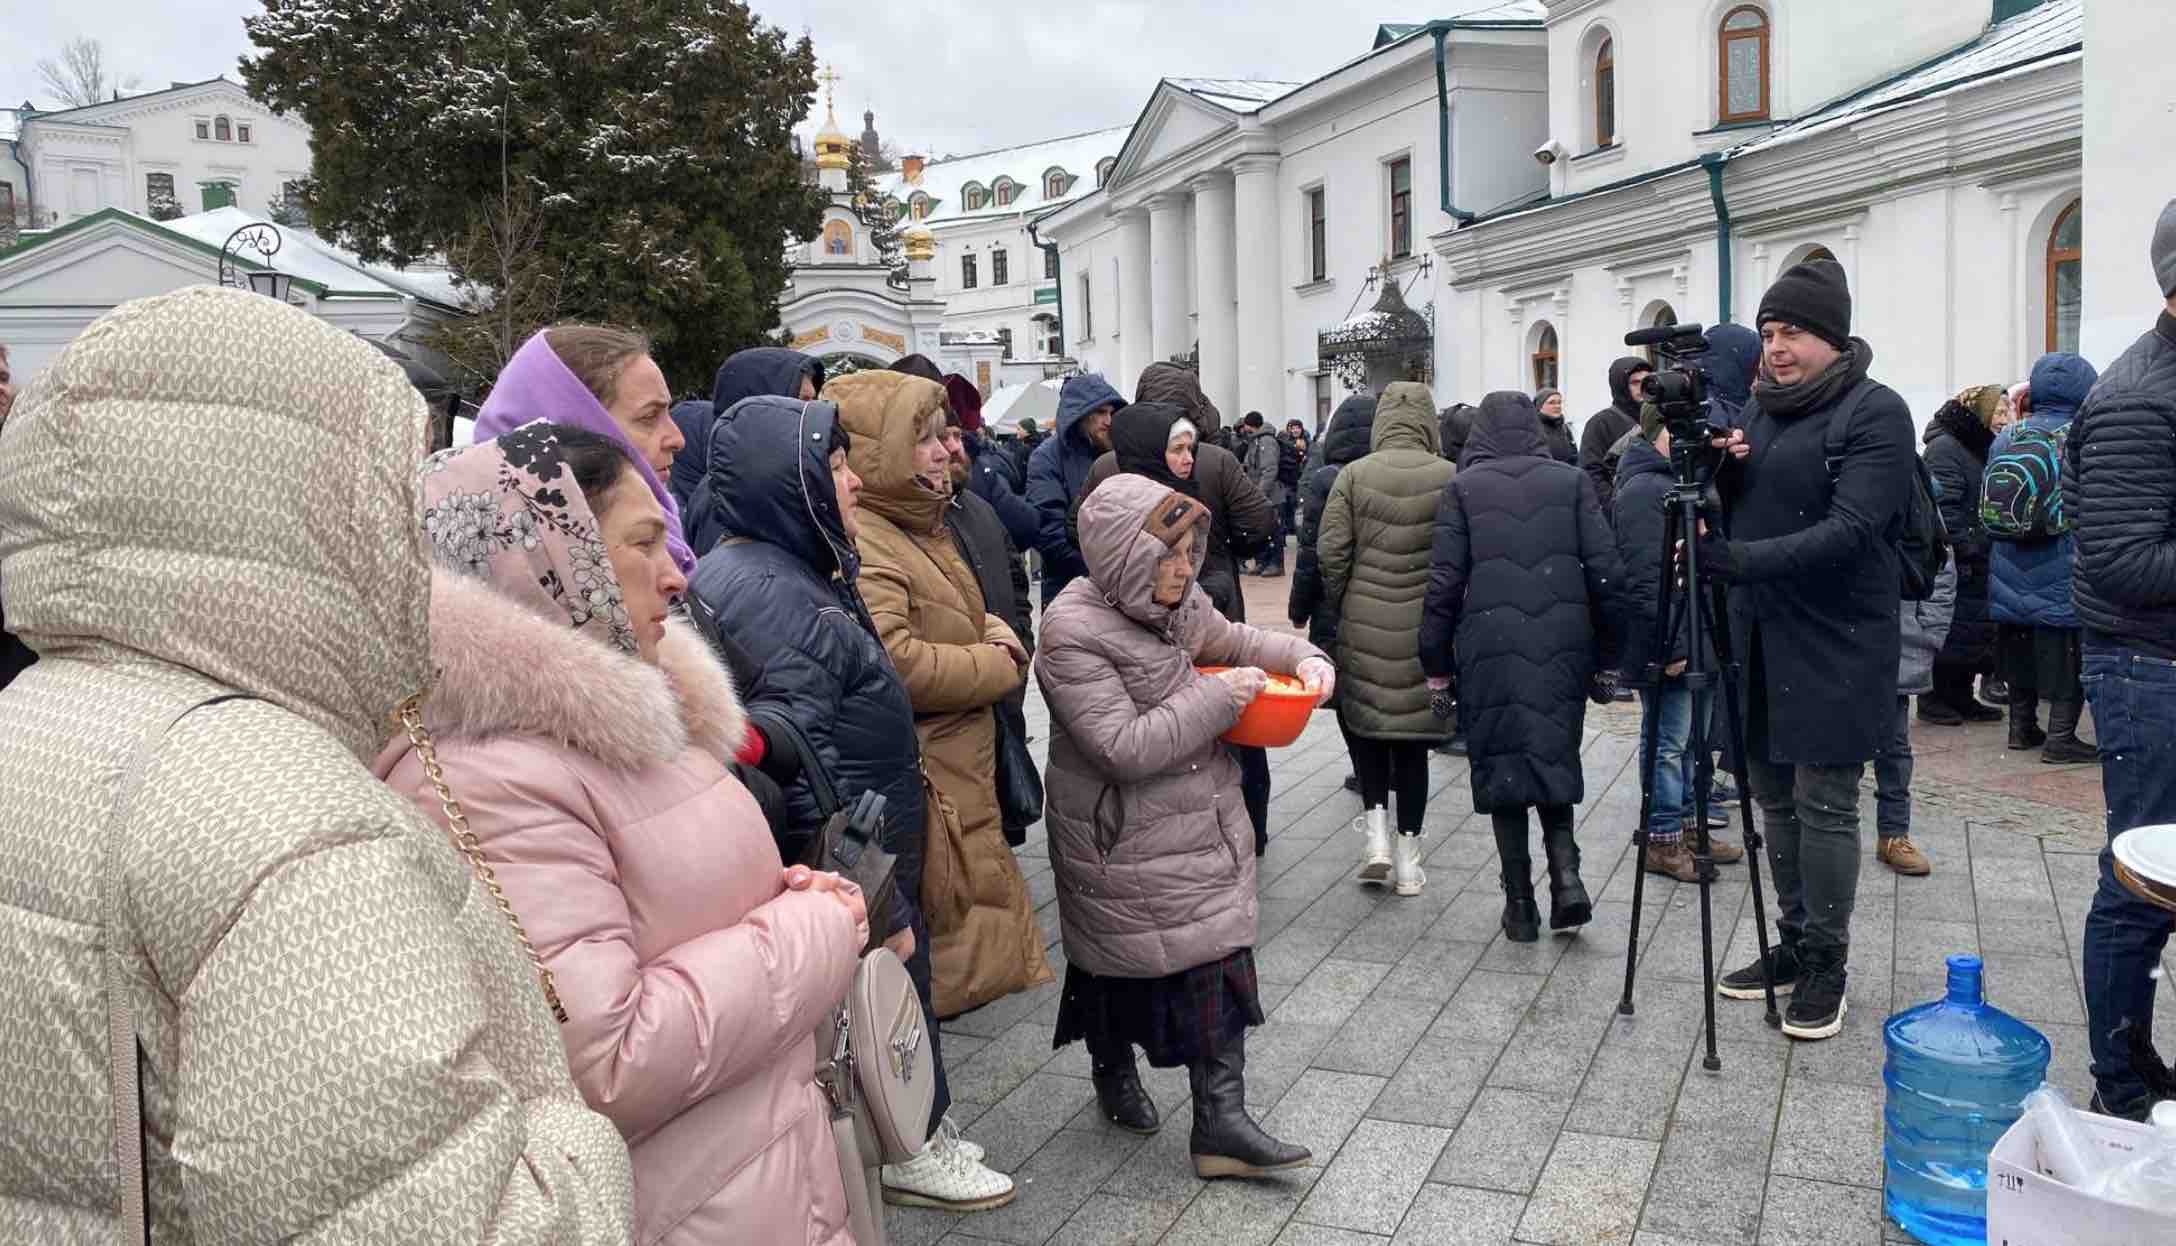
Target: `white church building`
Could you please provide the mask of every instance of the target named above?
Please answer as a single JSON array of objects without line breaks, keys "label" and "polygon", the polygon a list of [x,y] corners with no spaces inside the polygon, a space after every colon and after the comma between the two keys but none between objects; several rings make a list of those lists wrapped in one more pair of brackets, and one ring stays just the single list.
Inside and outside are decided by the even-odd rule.
[{"label": "white church building", "polygon": [[2155,304],[2145,254],[2154,214],[2176,191],[2176,149],[2167,136],[2176,83],[2158,57],[2176,43],[2176,6],[2054,0],[1951,0],[1912,7],[1866,0],[1502,0],[1429,24],[1382,26],[1371,50],[1306,84],[1158,82],[1103,185],[1033,222],[1040,239],[1057,243],[1063,333],[1081,368],[1103,372],[1124,391],[1150,361],[1196,353],[1206,391],[1227,411],[1319,419],[1345,394],[1318,354],[1318,336],[1365,312],[1386,280],[1434,318],[1434,392],[1443,406],[1497,389],[1560,385],[1575,419],[1607,404],[1606,371],[1629,331],[1664,321],[1752,321],[1763,288],[1788,265],[1815,253],[1835,257],[1852,281],[1856,332],[1874,345],[1876,375],[1904,394],[1922,420],[1964,385],[2021,380],[2042,351],[2075,347],[2102,366],[2149,322]]}]

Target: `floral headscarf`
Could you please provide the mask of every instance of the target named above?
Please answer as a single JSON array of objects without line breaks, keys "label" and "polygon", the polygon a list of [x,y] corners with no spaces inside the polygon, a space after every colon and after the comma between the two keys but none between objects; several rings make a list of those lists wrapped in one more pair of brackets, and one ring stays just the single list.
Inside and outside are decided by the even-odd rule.
[{"label": "floral headscarf", "polygon": [[545,617],[564,617],[576,631],[590,629],[627,654],[637,654],[638,646],[596,517],[563,461],[556,430],[544,423],[516,428],[493,440],[440,452],[420,467],[421,521],[435,561],[442,568],[479,579]]},{"label": "floral headscarf", "polygon": [[2005,387],[1998,385],[1983,385],[1967,388],[1958,394],[1956,400],[1960,406],[1973,413],[1983,427],[1992,431],[2006,393]]}]

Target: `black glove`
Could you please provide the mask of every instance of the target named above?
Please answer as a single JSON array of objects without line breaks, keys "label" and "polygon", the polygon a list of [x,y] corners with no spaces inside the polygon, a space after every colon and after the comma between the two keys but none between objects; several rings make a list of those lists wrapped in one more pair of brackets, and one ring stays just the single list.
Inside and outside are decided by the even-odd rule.
[{"label": "black glove", "polygon": [[1699,566],[1703,575],[1725,583],[1732,582],[1744,575],[1745,559],[1743,545],[1711,534],[1699,538],[1697,552]]},{"label": "black glove", "polygon": [[1433,715],[1440,721],[1448,722],[1454,718],[1456,711],[1456,691],[1455,681],[1447,686],[1431,690],[1430,699],[1430,708]]},{"label": "black glove", "polygon": [[1613,702],[1618,684],[1618,673],[1613,670],[1597,670],[1590,679],[1588,698],[1598,706],[1607,706]]}]

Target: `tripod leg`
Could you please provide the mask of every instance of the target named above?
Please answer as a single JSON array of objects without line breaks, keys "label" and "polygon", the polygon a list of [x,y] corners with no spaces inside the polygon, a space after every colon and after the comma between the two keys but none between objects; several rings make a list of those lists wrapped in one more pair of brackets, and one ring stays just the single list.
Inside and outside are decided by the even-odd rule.
[{"label": "tripod leg", "polygon": [[[1716,978],[1711,888],[1715,877],[1707,819],[1713,763],[1707,758],[1707,726],[1698,711],[1701,698],[1696,694],[1705,687],[1709,674],[1703,670],[1691,681],[1695,692],[1686,748],[1698,759],[1694,786],[1693,857],[1699,890],[1704,992],[1705,1053],[1702,1068],[1713,1073],[1722,1067],[1717,1047],[1715,1010]],[[1697,621],[1693,629],[1692,651],[1702,654],[1702,639]],[[1693,666],[1705,666],[1704,655],[1691,661]]]},{"label": "tripod leg", "polygon": [[[1623,990],[1617,1011],[1622,1016],[1634,1015],[1633,997],[1643,916],[1645,859],[1654,800],[1654,774],[1659,745],[1659,713],[1643,713],[1642,741],[1639,755],[1642,796],[1638,823],[1634,835],[1634,881]],[[1659,688],[1662,670],[1668,655],[1668,639],[1673,631],[1672,609],[1681,596],[1674,588],[1673,560],[1680,515],[1674,508],[1664,510],[1662,558],[1654,641],[1646,676]],[[1681,597],[1685,609],[1694,609],[1689,592]]]},{"label": "tripod leg", "polygon": [[[1764,968],[1772,963],[1761,874],[1763,839],[1755,819],[1742,707],[1739,692],[1744,673],[1731,649],[1724,590],[1719,586],[1701,602],[1708,617],[1722,679],[1721,695],[1725,698],[1726,722],[1736,763],[1734,778],[1738,788],[1743,840],[1753,905],[1760,962]],[[1764,981],[1765,1021],[1772,1028],[1780,1028],[1781,1022],[1772,980]],[[1718,617],[1725,621],[1723,627],[1714,626]]]}]

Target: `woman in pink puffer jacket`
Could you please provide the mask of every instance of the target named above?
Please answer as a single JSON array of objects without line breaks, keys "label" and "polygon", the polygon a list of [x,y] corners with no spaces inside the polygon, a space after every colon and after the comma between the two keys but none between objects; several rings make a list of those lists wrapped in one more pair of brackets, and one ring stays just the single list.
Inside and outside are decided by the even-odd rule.
[{"label": "woman in pink puffer jacket", "polygon": [[[618,445],[578,429],[538,423],[425,463],[422,518],[436,562],[430,621],[437,678],[424,708],[444,775],[568,1013],[560,1035],[586,1100],[618,1126],[633,1154],[637,1242],[686,1244],[755,1242],[850,1246],[847,1205],[824,1099],[814,1080],[816,1029],[846,994],[869,930],[860,893],[833,875],[784,869],[758,806],[726,769],[746,726],[729,678],[700,636],[665,612],[684,584],[664,542],[663,513]],[[400,738],[378,758],[377,773],[443,824],[446,816],[423,760]]]}]

